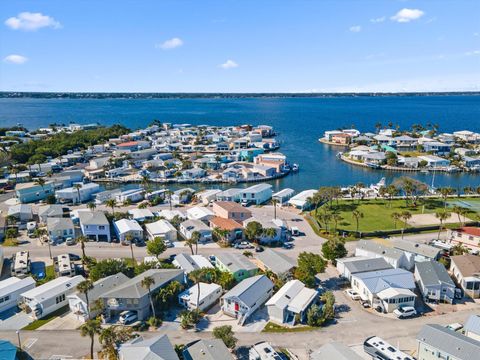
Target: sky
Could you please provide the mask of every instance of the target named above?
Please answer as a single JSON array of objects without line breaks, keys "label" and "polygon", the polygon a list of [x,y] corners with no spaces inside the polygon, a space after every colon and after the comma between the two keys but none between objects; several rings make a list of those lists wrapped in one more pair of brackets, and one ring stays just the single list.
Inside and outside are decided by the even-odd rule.
[{"label": "sky", "polygon": [[175,0],[81,0],[11,0],[0,2],[0,91],[142,92],[392,92],[415,91],[480,91],[480,0],[430,0],[426,1],[402,0],[324,0],[320,1],[282,0]]}]

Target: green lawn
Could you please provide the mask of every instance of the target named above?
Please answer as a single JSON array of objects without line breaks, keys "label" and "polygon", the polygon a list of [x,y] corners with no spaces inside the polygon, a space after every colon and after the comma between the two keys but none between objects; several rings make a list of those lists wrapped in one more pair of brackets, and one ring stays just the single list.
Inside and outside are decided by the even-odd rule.
[{"label": "green lawn", "polygon": [[287,327],[276,324],[272,322],[268,322],[262,331],[262,332],[269,333],[281,333],[296,332],[300,332],[316,330],[317,328],[309,326],[298,325],[294,327]]},{"label": "green lawn", "polygon": [[37,282],[37,286],[44,284],[54,279],[55,279],[55,274],[54,265],[50,265],[45,267],[45,278],[38,281]]},{"label": "green lawn", "polygon": [[[355,210],[362,212],[364,217],[359,219],[359,231],[366,232],[401,229],[405,224],[401,221],[397,221],[396,228],[391,215],[395,212],[400,213],[404,211],[409,211],[412,215],[432,213],[444,210],[442,199],[426,199],[415,207],[411,206],[407,206],[405,200],[392,200],[390,203],[388,200],[378,199],[379,200],[343,201],[339,201],[338,205],[333,204],[332,209],[338,211],[342,219],[338,222],[337,226],[338,230],[357,231],[356,221],[351,212]],[[319,215],[325,210],[325,205],[317,210]],[[334,223],[330,221],[330,229],[334,230]],[[321,217],[317,217],[323,227],[324,226]],[[472,199],[463,199],[470,202]],[[469,214],[475,213],[472,209]],[[480,199],[473,199],[477,201]]]},{"label": "green lawn", "polygon": [[57,310],[43,318],[38,320],[36,320],[23,328],[22,330],[35,330],[46,324],[59,316],[60,316],[66,313],[69,309],[68,305]]}]

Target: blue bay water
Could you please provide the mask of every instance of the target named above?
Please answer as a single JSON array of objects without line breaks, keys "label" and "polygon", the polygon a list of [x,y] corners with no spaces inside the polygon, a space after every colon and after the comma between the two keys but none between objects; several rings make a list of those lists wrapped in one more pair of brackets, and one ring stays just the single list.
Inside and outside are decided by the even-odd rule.
[{"label": "blue bay water", "polygon": [[[339,149],[320,144],[318,140],[326,130],[353,125],[362,131],[373,131],[376,123],[381,122],[385,125],[390,121],[404,129],[416,123],[424,124],[428,122],[439,124],[441,132],[449,132],[466,129],[480,132],[480,96],[394,96],[386,97],[281,98],[211,99],[13,99],[0,99],[0,127],[20,123],[30,129],[46,126],[51,123],[88,123],[97,122],[105,125],[122,124],[132,129],[145,127],[153,118],[165,122],[215,125],[266,124],[274,126],[279,135],[282,147],[280,151],[286,154],[290,161],[300,164],[301,172],[273,182],[274,188],[291,187],[297,190],[316,188],[322,185],[346,185],[361,182],[368,184],[376,182],[384,175],[389,182],[402,175],[412,176],[428,183],[432,182],[432,174],[388,172],[359,168],[340,162],[335,156]],[[480,174],[436,174],[435,186],[450,186],[461,189],[465,186],[480,186]]]}]

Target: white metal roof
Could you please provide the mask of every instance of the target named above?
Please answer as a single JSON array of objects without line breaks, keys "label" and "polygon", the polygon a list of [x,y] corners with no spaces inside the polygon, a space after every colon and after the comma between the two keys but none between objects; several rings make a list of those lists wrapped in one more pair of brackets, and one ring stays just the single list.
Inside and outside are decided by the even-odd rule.
[{"label": "white metal roof", "polygon": [[83,276],[79,275],[72,277],[59,277],[24,293],[21,294],[22,297],[30,299],[34,299],[40,302],[51,297],[56,296],[60,293],[67,290],[76,288],[79,283],[85,280]]}]

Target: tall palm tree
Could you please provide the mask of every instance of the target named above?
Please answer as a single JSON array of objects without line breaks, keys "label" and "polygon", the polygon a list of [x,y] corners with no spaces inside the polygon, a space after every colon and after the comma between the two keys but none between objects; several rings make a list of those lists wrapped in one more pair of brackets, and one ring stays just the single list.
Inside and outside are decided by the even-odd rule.
[{"label": "tall palm tree", "polygon": [[277,206],[278,200],[276,199],[272,199],[272,202],[274,210],[274,219],[278,218],[277,217]]},{"label": "tall palm tree", "polygon": [[222,229],[218,227],[215,227],[213,230],[213,234],[218,238],[225,242],[226,244],[227,240],[227,237],[229,234],[231,232],[225,229]]},{"label": "tall palm tree", "polygon": [[463,222],[461,218],[462,215],[465,218],[466,215],[468,210],[465,208],[458,206],[454,206],[452,209],[452,213],[456,214],[458,217],[459,222],[463,227]]},{"label": "tall palm tree", "polygon": [[172,196],[173,192],[170,190],[166,190],[165,194],[168,196],[169,206],[171,212],[172,209]]},{"label": "tall palm tree", "polygon": [[42,187],[42,191],[44,190],[45,182],[46,184],[45,179],[41,178],[38,178],[35,182],[35,184],[40,186]]},{"label": "tall palm tree", "polygon": [[155,284],[155,281],[153,277],[149,276],[145,276],[142,280],[141,282],[141,286],[146,289],[147,289],[151,308],[152,312],[152,316],[156,317],[155,316],[156,313],[153,301],[151,294],[151,286]]},{"label": "tall palm tree", "polygon": [[194,255],[193,246],[195,246],[195,254],[198,253],[198,243],[201,237],[201,235],[198,231],[194,231],[189,239],[186,240],[186,244],[190,249],[192,253],[192,255]]},{"label": "tall palm tree", "polygon": [[86,258],[85,249],[85,243],[89,240],[84,236],[82,235],[77,238],[77,241],[80,242],[82,254],[82,264],[84,264],[84,259]]},{"label": "tall palm tree", "polygon": [[438,211],[435,213],[435,217],[440,221],[440,225],[437,240],[441,239],[440,238],[440,235],[442,230],[444,221],[451,217],[450,216],[452,214],[446,211]]},{"label": "tall palm tree", "polygon": [[438,190],[443,200],[444,204],[444,209],[446,209],[447,204],[447,200],[449,196],[453,195],[455,192],[455,190],[453,188],[449,187],[443,187]]},{"label": "tall palm tree", "polygon": [[356,231],[358,234],[359,230],[359,220],[364,217],[364,213],[358,210],[354,210],[353,212],[352,210],[352,215],[354,218],[356,222]]},{"label": "tall palm tree", "polygon": [[82,184],[78,183],[77,183],[73,185],[73,188],[77,190],[78,200],[79,205],[81,203],[80,190],[82,188]]},{"label": "tall palm tree", "polygon": [[412,217],[412,214],[408,211],[403,211],[401,214],[401,218],[405,224],[404,223],[404,227],[402,227],[402,238],[403,240],[404,232],[405,229],[408,225],[408,219],[409,221]]},{"label": "tall palm tree", "polygon": [[397,223],[401,218],[401,214],[397,212],[393,212],[391,215],[391,217],[394,223],[394,227],[396,230],[397,224]]},{"label": "tall palm tree", "polygon": [[89,292],[91,290],[95,287],[92,281],[87,279],[81,282],[77,285],[77,290],[81,293],[85,295],[86,302],[87,308],[87,314],[89,321],[90,319],[90,311]]},{"label": "tall palm tree", "polygon": [[335,212],[331,214],[331,218],[334,223],[334,231],[336,234],[337,230],[338,222],[344,219],[337,213]]},{"label": "tall palm tree", "polygon": [[82,337],[84,337],[89,336],[91,341],[90,344],[90,359],[94,359],[94,345],[95,335],[99,334],[101,330],[101,325],[100,320],[96,319],[90,319],[80,326],[80,333]]},{"label": "tall palm tree", "polygon": [[199,269],[198,269],[191,271],[188,275],[189,279],[194,283],[197,284],[197,297],[196,306],[197,310],[199,310],[200,292],[200,283],[204,280],[205,276],[205,273],[203,268]]},{"label": "tall palm tree", "polygon": [[115,212],[114,210],[117,205],[117,204],[116,200],[112,198],[105,201],[105,204],[106,206],[111,208],[112,210],[112,216],[115,217]]},{"label": "tall palm tree", "polygon": [[131,255],[133,266],[134,268],[136,264],[133,249],[133,241],[134,239],[132,234],[130,233],[129,233],[125,236],[125,240],[129,242],[130,249],[131,251]]},{"label": "tall palm tree", "polygon": [[274,228],[264,228],[262,232],[265,237],[270,238],[274,238],[277,234],[277,230]]},{"label": "tall palm tree", "polygon": [[95,202],[91,201],[93,202],[89,202],[87,205],[87,208],[93,212],[96,208],[96,206]]}]

